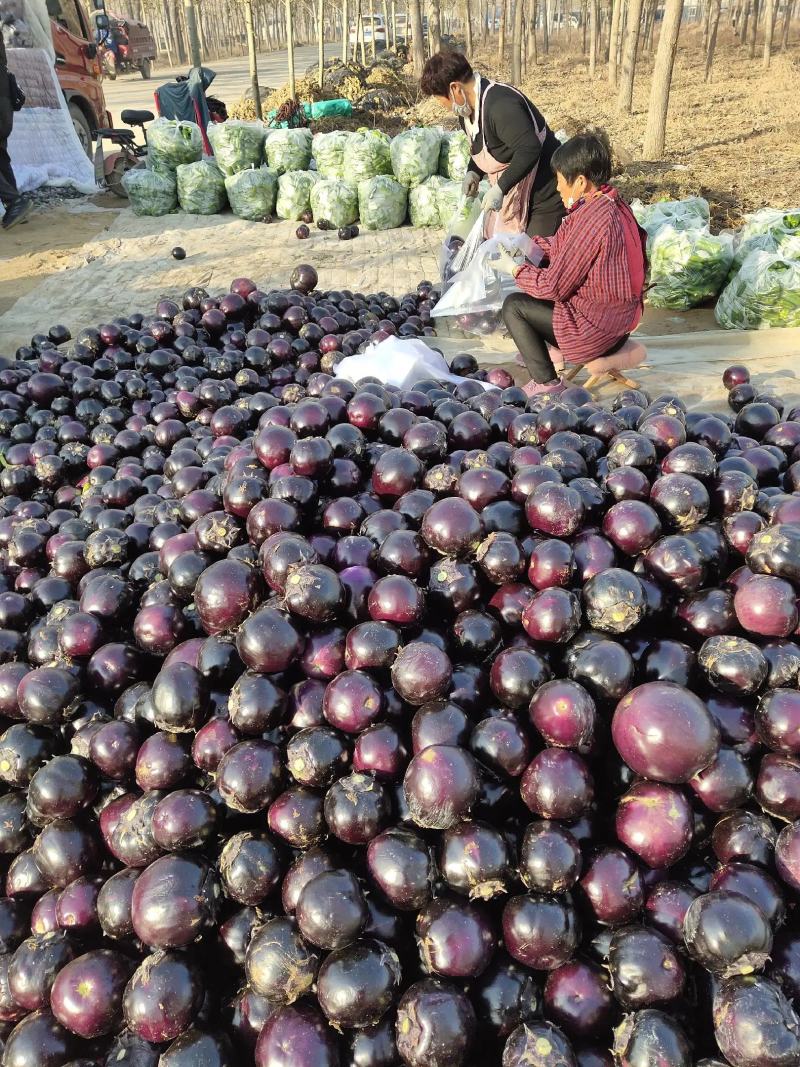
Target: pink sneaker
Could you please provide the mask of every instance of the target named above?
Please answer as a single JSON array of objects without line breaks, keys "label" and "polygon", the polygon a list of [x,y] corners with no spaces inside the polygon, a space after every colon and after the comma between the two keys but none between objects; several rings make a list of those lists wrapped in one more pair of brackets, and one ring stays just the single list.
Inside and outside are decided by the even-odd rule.
[{"label": "pink sneaker", "polygon": [[538,396],[553,396],[558,395],[564,392],[566,388],[565,383],[559,378],[556,382],[550,383],[537,383],[532,380],[522,387],[524,394],[530,398]]}]

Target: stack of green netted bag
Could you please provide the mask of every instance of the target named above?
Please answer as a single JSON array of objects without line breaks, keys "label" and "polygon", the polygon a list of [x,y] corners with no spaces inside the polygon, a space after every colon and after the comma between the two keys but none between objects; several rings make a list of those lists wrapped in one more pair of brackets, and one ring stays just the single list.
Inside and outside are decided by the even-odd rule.
[{"label": "stack of green netted bag", "polygon": [[140,216],[161,216],[175,211],[178,205],[176,182],[173,176],[139,167],[126,172],[122,178],[122,184],[127,194],[133,212]]},{"label": "stack of green netted bag", "polygon": [[331,179],[321,179],[312,186],[310,194],[310,206],[315,219],[327,221],[337,228],[353,224],[358,221],[358,188],[343,181]]},{"label": "stack of green netted bag", "polygon": [[150,169],[175,178],[178,166],[201,161],[203,153],[203,146],[200,128],[194,122],[171,120],[159,118],[148,128],[148,147],[147,164]]},{"label": "stack of green netted bag", "polygon": [[312,188],[318,179],[316,172],[306,171],[290,171],[280,175],[278,179],[278,191],[275,210],[278,217],[285,220],[299,220],[305,212],[310,211],[310,196]]},{"label": "stack of green netted bag", "polygon": [[766,329],[776,327],[800,327],[800,259],[793,259],[779,253],[756,250],[747,257],[739,270],[720,295],[715,311],[716,321],[727,329]]},{"label": "stack of green netted bag", "polygon": [[210,123],[207,130],[207,135],[213,150],[216,163],[223,175],[227,176],[259,166],[263,159],[266,132],[261,122],[246,122],[234,120],[229,120],[222,123]]},{"label": "stack of green netted bag", "polygon": [[312,133],[307,128],[295,129],[286,129],[269,131],[266,141],[265,150],[268,167],[278,176],[287,172],[308,170],[311,161],[312,149]]},{"label": "stack of green netted bag", "polygon": [[441,225],[441,218],[439,206],[439,193],[442,186],[447,184],[446,179],[438,175],[432,175],[425,182],[409,190],[408,201],[408,207],[411,224],[416,227],[437,227]]},{"label": "stack of green netted bag", "polygon": [[266,167],[259,167],[245,170],[225,178],[225,187],[230,205],[235,215],[249,221],[263,221],[271,217],[275,210],[278,177]]},{"label": "stack of green netted bag", "polygon": [[223,210],[227,203],[225,180],[219,169],[213,161],[205,159],[194,163],[180,165],[177,169],[177,186],[178,200],[183,211],[190,214],[207,215],[216,214]]},{"label": "stack of green netted bag", "polygon": [[733,238],[731,234],[713,235],[706,229],[677,229],[669,224],[661,227],[652,239],[649,252],[650,271],[647,301],[651,306],[676,310],[686,310],[698,306],[716,296],[724,285],[733,257]]},{"label": "stack of green netted bag", "polygon": [[381,175],[390,175],[392,171],[390,148],[391,140],[379,130],[362,129],[357,131],[349,137],[343,151],[343,174],[349,182],[357,185],[362,181]]},{"label": "stack of green netted bag", "polygon": [[408,189],[387,175],[380,175],[361,182],[358,187],[360,221],[364,227],[371,230],[385,230],[402,226],[405,220],[408,204]]},{"label": "stack of green netted bag", "polygon": [[470,146],[468,138],[463,131],[444,131],[441,142],[439,160],[439,174],[448,179],[462,182],[466,174],[470,160]]},{"label": "stack of green netted bag", "polygon": [[402,132],[391,141],[390,151],[393,174],[399,183],[411,189],[420,185],[437,172],[441,137],[439,132],[431,128],[416,127]]},{"label": "stack of green netted bag", "polygon": [[[800,237],[800,210],[787,211],[771,208],[765,208],[745,217],[745,223],[737,235],[736,249],[731,269],[731,275],[739,270],[744,261],[753,251],[784,252],[787,247],[792,248],[792,239]],[[789,252],[790,258],[797,258]]]},{"label": "stack of green netted bag", "polygon": [[347,177],[344,160],[345,150],[351,136],[347,131],[334,131],[314,135],[312,145],[313,157],[315,161],[317,170],[321,178],[343,180]]}]

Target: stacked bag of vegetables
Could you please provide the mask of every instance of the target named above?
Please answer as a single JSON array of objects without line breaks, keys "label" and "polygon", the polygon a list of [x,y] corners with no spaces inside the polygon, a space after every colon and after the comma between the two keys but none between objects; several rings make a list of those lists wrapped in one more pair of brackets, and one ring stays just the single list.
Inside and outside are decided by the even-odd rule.
[{"label": "stacked bag of vegetables", "polygon": [[731,234],[712,235],[707,228],[689,229],[678,229],[669,224],[659,229],[649,244],[650,287],[647,293],[648,303],[655,307],[677,310],[688,310],[716,297],[724,284],[733,258],[733,238]]},{"label": "stacked bag of vegetables", "polygon": [[176,210],[178,203],[177,178],[176,172],[179,166],[194,163],[202,159],[203,146],[199,127],[194,123],[158,118],[148,130],[148,146],[147,169],[137,168],[128,172],[121,180],[134,213],[141,216],[161,216]]},{"label": "stacked bag of vegetables", "polygon": [[441,223],[439,200],[439,195],[442,185],[447,184],[446,179],[436,174],[426,179],[423,183],[409,190],[408,198],[409,216],[412,226],[419,227],[439,227]]},{"label": "stacked bag of vegetables", "polygon": [[225,188],[231,208],[238,217],[248,221],[263,221],[271,217],[275,210],[278,178],[268,167],[258,167],[233,174],[225,179]]},{"label": "stacked bag of vegetables", "polygon": [[312,142],[312,152],[320,178],[341,180],[347,177],[344,160],[345,149],[352,135],[344,131],[333,131],[333,132],[314,135]]},{"label": "stacked bag of vegetables", "polygon": [[756,250],[749,254],[736,274],[723,291],[716,305],[715,316],[718,323],[727,329],[765,329],[775,327],[800,327],[800,258],[791,258],[779,252]]},{"label": "stacked bag of vegetables", "polygon": [[266,158],[269,169],[279,176],[285,173],[295,171],[307,171],[310,166],[312,154],[312,135],[310,130],[303,128],[299,129],[282,129],[269,132],[265,146]]},{"label": "stacked bag of vegetables", "polygon": [[359,214],[358,191],[356,187],[344,181],[326,178],[322,178],[312,186],[310,194],[310,207],[315,219],[328,221],[337,229],[357,222]]},{"label": "stacked bag of vegetables", "polygon": [[308,170],[293,170],[281,174],[278,178],[278,190],[275,210],[278,218],[285,220],[299,220],[306,212],[310,211],[310,196],[312,188],[318,179],[316,173]]},{"label": "stacked bag of vegetables", "polygon": [[634,200],[631,207],[639,223],[648,235],[649,285],[646,299],[652,306],[677,310],[688,310],[716,297],[724,284],[733,258],[733,238],[729,235],[712,235],[709,228],[710,214],[708,202],[704,198],[695,197],[676,201],[663,201],[648,206]]},{"label": "stacked bag of vegetables", "polygon": [[443,131],[441,138],[439,160],[439,174],[448,179],[462,182],[466,173],[470,159],[470,146],[468,138],[462,131]]},{"label": "stacked bag of vegetables", "polygon": [[178,200],[183,211],[190,214],[205,215],[217,214],[225,208],[227,201],[225,178],[216,163],[211,159],[204,159],[197,162],[180,165],[177,169],[177,184]]},{"label": "stacked bag of vegetables", "polygon": [[387,175],[380,175],[360,182],[358,186],[359,210],[360,219],[365,228],[372,230],[385,230],[402,226],[405,221],[408,208],[408,189]]},{"label": "stacked bag of vegetables", "polygon": [[397,136],[391,141],[390,150],[392,169],[396,180],[410,189],[419,186],[438,171],[441,136],[439,132],[433,129],[416,127],[405,131]]},{"label": "stacked bag of vegetables", "polygon": [[230,176],[261,165],[263,161],[266,131],[260,122],[246,122],[230,120],[225,122],[208,124],[207,134],[218,167],[224,176]]},{"label": "stacked bag of vegetables", "polygon": [[390,150],[391,139],[379,130],[361,129],[350,135],[343,149],[343,173],[349,181],[356,184],[379,175],[392,175],[392,164]]},{"label": "stacked bag of vegetables", "polygon": [[745,217],[745,224],[738,233],[735,253],[731,271],[732,275],[739,270],[747,257],[754,251],[780,252],[788,254],[790,258],[797,258],[796,253],[792,255],[792,249],[800,235],[800,209],[793,211],[784,211],[767,207]]}]

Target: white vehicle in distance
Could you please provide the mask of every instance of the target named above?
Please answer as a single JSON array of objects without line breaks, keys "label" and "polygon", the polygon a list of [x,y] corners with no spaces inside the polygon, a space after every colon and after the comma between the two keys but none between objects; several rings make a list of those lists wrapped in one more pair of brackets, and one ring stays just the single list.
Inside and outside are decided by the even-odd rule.
[{"label": "white vehicle in distance", "polygon": [[[361,19],[363,27],[363,39],[366,47],[371,48],[374,39],[376,50],[384,50],[387,46],[387,32],[385,23],[382,15],[363,15]],[[357,22],[350,22],[349,40],[351,45],[358,45],[360,41]]]}]

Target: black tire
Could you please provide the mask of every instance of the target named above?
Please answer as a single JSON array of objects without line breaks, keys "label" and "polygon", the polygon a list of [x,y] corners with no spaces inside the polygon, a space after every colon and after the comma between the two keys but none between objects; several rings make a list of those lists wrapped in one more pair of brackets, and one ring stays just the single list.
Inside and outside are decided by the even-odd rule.
[{"label": "black tire", "polygon": [[152,60],[149,58],[143,58],[140,64],[140,70],[143,80],[149,80],[151,76],[152,66]]},{"label": "black tire", "polygon": [[89,121],[84,113],[78,105],[73,102],[69,102],[68,107],[73,126],[80,142],[90,160],[93,156],[93,148],[94,136]]}]

